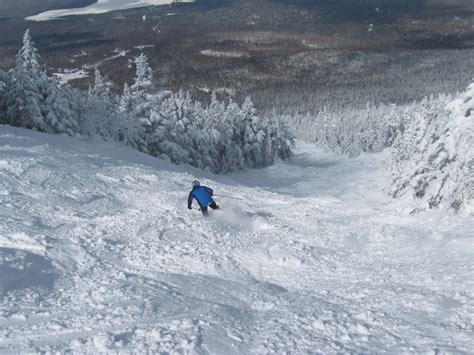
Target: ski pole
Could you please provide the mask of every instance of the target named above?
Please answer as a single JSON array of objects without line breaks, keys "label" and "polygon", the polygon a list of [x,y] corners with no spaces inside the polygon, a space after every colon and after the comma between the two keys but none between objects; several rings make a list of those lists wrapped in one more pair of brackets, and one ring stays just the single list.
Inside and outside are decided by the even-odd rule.
[{"label": "ski pole", "polygon": [[215,196],[227,198],[239,200],[243,200],[243,198],[241,198],[229,196],[217,194],[213,194],[213,196]]}]

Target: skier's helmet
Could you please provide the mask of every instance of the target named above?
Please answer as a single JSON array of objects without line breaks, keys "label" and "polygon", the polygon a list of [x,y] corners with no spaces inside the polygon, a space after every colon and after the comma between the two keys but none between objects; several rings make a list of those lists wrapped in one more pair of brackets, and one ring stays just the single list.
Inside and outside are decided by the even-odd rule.
[{"label": "skier's helmet", "polygon": [[192,183],[192,186],[195,187],[199,187],[200,186],[200,182],[198,180],[194,180]]}]

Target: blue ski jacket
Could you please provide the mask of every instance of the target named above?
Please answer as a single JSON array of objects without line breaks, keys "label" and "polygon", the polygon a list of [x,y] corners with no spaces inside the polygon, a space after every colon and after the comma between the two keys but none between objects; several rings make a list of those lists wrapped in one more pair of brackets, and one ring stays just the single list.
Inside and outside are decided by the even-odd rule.
[{"label": "blue ski jacket", "polygon": [[192,204],[193,198],[195,198],[201,208],[205,208],[209,206],[213,201],[212,194],[213,196],[213,191],[212,189],[205,186],[196,186],[198,187],[193,187],[192,191],[189,193],[188,200],[188,207],[190,208]]}]

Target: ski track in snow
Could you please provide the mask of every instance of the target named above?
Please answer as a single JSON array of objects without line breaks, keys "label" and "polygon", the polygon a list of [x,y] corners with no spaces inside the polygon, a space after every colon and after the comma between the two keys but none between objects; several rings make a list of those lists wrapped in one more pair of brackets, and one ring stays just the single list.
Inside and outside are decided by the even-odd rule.
[{"label": "ski track in snow", "polygon": [[[42,134],[0,125],[0,352],[51,351],[133,351],[205,353],[410,352],[473,352],[474,276],[473,221],[463,217],[445,217],[442,212],[428,212],[415,216],[406,215],[400,202],[391,201],[383,192],[387,180],[383,168],[387,153],[367,155],[354,159],[327,154],[309,145],[300,144],[291,162],[281,162],[268,168],[218,176],[185,166],[176,166],[120,146]],[[185,209],[190,182],[196,178],[215,189],[216,193],[245,198],[241,200],[217,199],[223,208],[206,220],[198,212]]]}]

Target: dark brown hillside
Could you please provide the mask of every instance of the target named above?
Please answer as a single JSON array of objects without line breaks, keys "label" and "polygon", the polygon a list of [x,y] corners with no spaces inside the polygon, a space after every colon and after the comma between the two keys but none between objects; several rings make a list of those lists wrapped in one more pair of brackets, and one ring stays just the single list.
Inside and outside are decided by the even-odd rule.
[{"label": "dark brown hillside", "polygon": [[[474,5],[465,0],[316,0],[202,0],[195,3],[143,8],[97,15],[74,16],[66,19],[36,23],[10,19],[0,24],[0,67],[11,67],[24,30],[30,28],[42,55],[44,64],[50,71],[99,68],[113,84],[116,92],[120,92],[123,84],[133,79],[133,58],[143,51],[147,54],[157,77],[163,87],[172,89],[185,88],[202,98],[207,97],[209,90],[216,90],[224,96],[230,95],[238,99],[250,94],[261,108],[283,111],[312,109],[322,104],[365,105],[366,101],[403,102],[439,92],[452,92],[465,87],[474,75]],[[91,79],[84,79],[73,83],[86,88]]]}]

